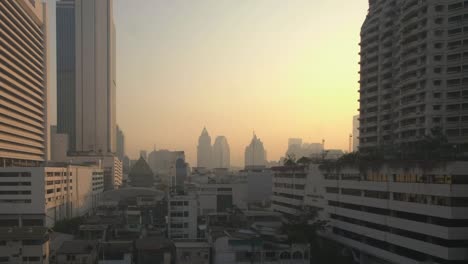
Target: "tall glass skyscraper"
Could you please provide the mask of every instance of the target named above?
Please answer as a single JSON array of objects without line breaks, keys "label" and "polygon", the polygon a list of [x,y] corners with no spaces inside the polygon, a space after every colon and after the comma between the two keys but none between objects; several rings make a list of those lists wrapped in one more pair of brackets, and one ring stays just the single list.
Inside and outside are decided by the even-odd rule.
[{"label": "tall glass skyscraper", "polygon": [[58,133],[68,133],[70,140],[70,152],[80,154],[107,154],[116,152],[116,111],[115,30],[112,13],[112,0],[95,1],[91,0],[65,0],[57,3],[57,76],[57,98],[58,118],[57,123]]}]

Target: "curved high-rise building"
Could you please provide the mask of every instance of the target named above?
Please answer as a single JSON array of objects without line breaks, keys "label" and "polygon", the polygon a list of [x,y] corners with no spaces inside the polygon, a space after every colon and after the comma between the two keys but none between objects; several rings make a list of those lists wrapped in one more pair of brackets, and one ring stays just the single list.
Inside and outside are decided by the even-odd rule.
[{"label": "curved high-rise building", "polygon": [[245,152],[245,167],[250,166],[265,166],[266,164],[266,152],[263,145],[263,142],[254,134],[250,144],[246,147]]},{"label": "curved high-rise building", "polygon": [[47,88],[52,80],[47,80],[51,71],[48,67],[50,63],[47,39],[47,18],[45,10],[46,6],[40,1],[12,0],[1,1],[0,2],[0,131],[0,166],[37,166],[47,159],[48,126],[47,115]]},{"label": "curved high-rise building", "polygon": [[197,167],[211,168],[212,155],[212,151],[211,138],[208,133],[208,131],[204,128],[200,136],[198,141],[197,152]]},{"label": "curved high-rise building", "polygon": [[230,168],[230,149],[229,145],[225,136],[217,136],[215,140],[213,147],[213,161],[212,166],[215,168]]},{"label": "curved high-rise building", "polygon": [[468,1],[408,0],[369,0],[369,12],[361,30],[360,91],[360,139],[359,146],[361,150],[372,148],[418,141],[429,135],[434,128],[440,128],[452,144],[468,142]]}]

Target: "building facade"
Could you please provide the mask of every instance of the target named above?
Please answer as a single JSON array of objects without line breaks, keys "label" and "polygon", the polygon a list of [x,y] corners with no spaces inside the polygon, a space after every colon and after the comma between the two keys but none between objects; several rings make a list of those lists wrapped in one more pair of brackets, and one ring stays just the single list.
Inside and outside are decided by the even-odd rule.
[{"label": "building facade", "polygon": [[271,207],[273,211],[282,213],[287,218],[295,218],[300,216],[303,214],[303,210],[308,170],[308,166],[282,166],[278,167],[273,167],[272,170],[274,172],[273,181],[271,203]]},{"label": "building facade", "polygon": [[226,137],[222,136],[217,136],[213,145],[213,154],[212,159],[213,163],[212,164],[213,168],[230,168],[230,148],[228,143]]},{"label": "building facade", "polygon": [[211,143],[211,138],[206,129],[207,128],[204,128],[198,140],[197,153],[197,167],[210,168],[212,167],[212,157],[213,151]]},{"label": "building facade", "polygon": [[58,162],[63,161],[67,159],[67,155],[69,148],[69,138],[68,134],[62,134],[57,132],[57,126],[51,126],[50,131],[50,160],[53,161]]},{"label": "building facade", "polygon": [[359,115],[355,115],[354,117],[353,115],[352,132],[352,150],[353,152],[357,152],[359,149],[359,134],[360,136],[359,129]]},{"label": "building facade", "polygon": [[13,263],[48,264],[50,261],[49,251],[50,243],[49,229],[45,227],[0,227],[0,236],[2,240],[0,244],[0,261],[3,263]]},{"label": "building facade", "polygon": [[70,151],[78,153],[91,153],[105,155],[116,152],[116,113],[115,28],[112,13],[113,0],[100,1],[84,0],[65,0],[57,3],[57,65],[57,110],[58,114],[57,123],[58,132],[68,134]]},{"label": "building facade", "polygon": [[409,143],[421,140],[432,132],[433,128],[440,128],[447,137],[450,143],[466,143],[468,139],[468,80],[467,76],[468,66],[468,51],[467,18],[468,2],[459,0],[442,1],[432,0],[423,1],[413,0],[369,1],[369,11],[361,30],[360,75],[360,150],[391,145]]},{"label": "building facade", "polygon": [[319,198],[323,196],[323,203],[312,200],[305,202],[316,207],[324,207],[324,218],[329,221],[330,228],[328,236],[352,249],[354,257],[363,264],[370,263],[464,263],[468,261],[468,249],[466,245],[468,238],[468,185],[468,162],[428,163],[384,163],[379,166],[359,167],[350,165],[339,168],[321,168],[322,184],[315,185],[316,194],[311,192],[314,188],[308,188],[308,195]]},{"label": "building facade", "polygon": [[168,235],[169,239],[196,239],[198,236],[198,227],[197,223],[198,211],[198,201],[195,195],[171,195],[168,200]]},{"label": "building facade", "polygon": [[116,146],[116,153],[118,158],[123,162],[126,154],[125,153],[125,136],[123,132],[120,128],[119,126],[116,126],[117,131],[116,132],[116,141],[117,139]]},{"label": "building facade", "polygon": [[56,221],[84,215],[92,210],[97,206],[104,188],[104,173],[102,168],[96,166],[70,165],[56,165],[58,166],[38,167],[16,167],[0,168],[0,222],[2,226],[43,226],[52,227]]},{"label": "building facade", "polygon": [[48,72],[49,57],[47,53],[48,48],[47,37],[47,6],[40,1],[7,0],[0,3],[0,12],[2,19],[1,27],[3,31],[0,37],[0,47],[2,54],[0,61],[0,80],[1,84],[0,117],[1,122],[0,129],[0,166],[36,166],[48,159],[48,133],[49,129],[47,115]]}]

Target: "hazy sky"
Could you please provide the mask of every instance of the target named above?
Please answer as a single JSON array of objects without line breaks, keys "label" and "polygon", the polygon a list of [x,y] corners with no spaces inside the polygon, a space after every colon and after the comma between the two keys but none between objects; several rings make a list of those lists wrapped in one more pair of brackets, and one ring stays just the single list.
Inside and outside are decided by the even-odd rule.
[{"label": "hazy sky", "polygon": [[264,143],[270,160],[277,160],[285,153],[288,137],[301,137],[308,142],[320,142],[323,137],[326,141],[326,148],[348,149],[348,136],[352,129],[352,116],[357,113],[359,31],[368,9],[368,0],[131,0],[114,0],[114,17],[117,30],[117,117],[118,123],[125,133],[127,152],[131,158],[136,158],[140,149],[152,150],[154,145],[159,149],[185,150],[189,162],[195,167],[197,139],[205,125],[213,139],[218,135],[226,136],[231,148],[231,165],[243,165],[244,150],[254,130]]}]

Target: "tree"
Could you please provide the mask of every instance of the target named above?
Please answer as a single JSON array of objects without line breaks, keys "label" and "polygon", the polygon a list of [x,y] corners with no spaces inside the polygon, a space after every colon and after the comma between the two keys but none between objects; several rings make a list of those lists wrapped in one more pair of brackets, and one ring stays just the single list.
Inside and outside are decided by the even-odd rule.
[{"label": "tree", "polygon": [[57,221],[52,229],[55,233],[56,232],[71,234],[77,234],[79,230],[79,226],[83,224],[85,218],[81,217],[76,217],[74,218],[66,219],[58,221]]},{"label": "tree", "polygon": [[320,235],[321,232],[326,232],[328,225],[327,221],[317,219],[318,215],[318,210],[311,210],[301,218],[299,222],[284,225],[283,230],[288,236],[289,243],[310,243],[310,263],[319,264],[352,264],[353,262],[352,256],[347,256],[343,255],[344,247],[335,242],[325,238]]},{"label": "tree", "polygon": [[291,167],[292,167],[297,165],[295,156],[292,154],[288,154],[284,160],[283,162],[284,166]]}]

